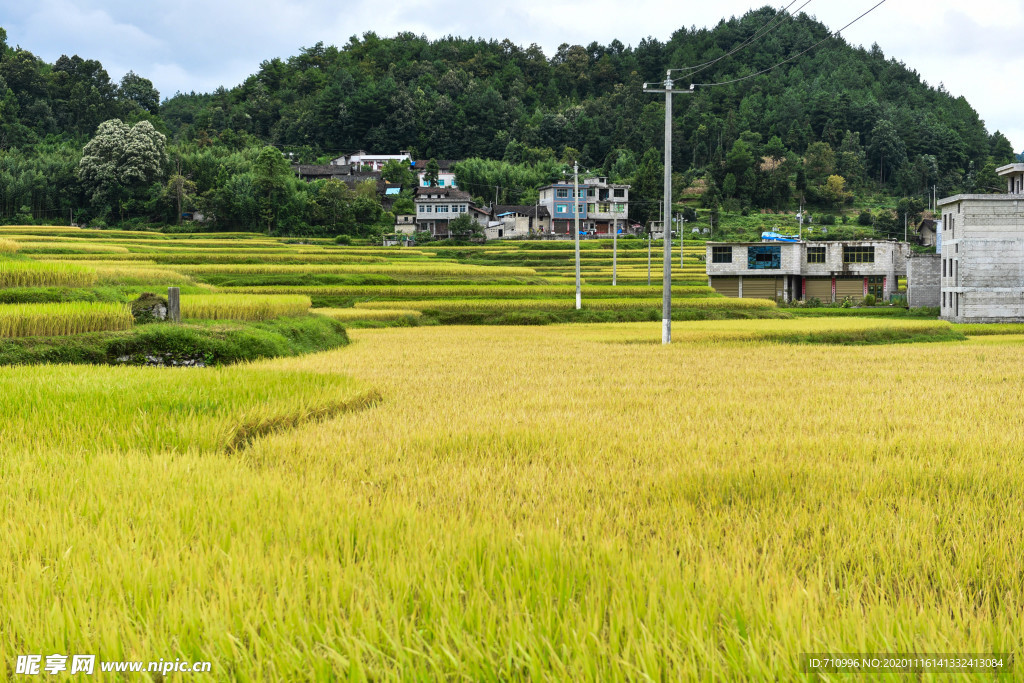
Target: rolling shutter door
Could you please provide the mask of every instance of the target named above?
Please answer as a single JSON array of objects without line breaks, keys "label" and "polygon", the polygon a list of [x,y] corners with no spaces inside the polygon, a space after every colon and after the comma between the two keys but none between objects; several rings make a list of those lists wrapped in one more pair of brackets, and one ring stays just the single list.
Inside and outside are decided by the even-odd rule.
[{"label": "rolling shutter door", "polygon": [[743,284],[743,298],[755,298],[776,299],[777,295],[777,278],[773,277],[744,277]]},{"label": "rolling shutter door", "polygon": [[862,300],[864,295],[864,277],[857,278],[836,278],[836,301],[842,301],[845,297],[850,297],[855,301]]},{"label": "rolling shutter door", "polygon": [[738,287],[739,282],[738,277],[711,277],[711,285],[717,293],[729,297],[737,298],[739,294]]},{"label": "rolling shutter door", "polygon": [[832,282],[831,278],[809,278],[806,279],[806,299],[816,298],[823,302],[832,302]]}]

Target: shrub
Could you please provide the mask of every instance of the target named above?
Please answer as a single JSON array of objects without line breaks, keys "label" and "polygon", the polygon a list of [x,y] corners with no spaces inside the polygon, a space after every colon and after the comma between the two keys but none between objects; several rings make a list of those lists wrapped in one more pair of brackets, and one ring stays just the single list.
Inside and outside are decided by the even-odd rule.
[{"label": "shrub", "polygon": [[859,225],[864,226],[868,226],[872,225],[872,215],[870,211],[865,209],[861,211],[858,217],[857,221]]},{"label": "shrub", "polygon": [[343,245],[348,246],[352,244],[352,239],[350,235],[341,234],[336,236],[334,242],[339,245]]},{"label": "shrub", "polygon": [[869,294],[864,297],[863,302],[863,306],[872,306],[876,305],[877,301],[875,295]]}]

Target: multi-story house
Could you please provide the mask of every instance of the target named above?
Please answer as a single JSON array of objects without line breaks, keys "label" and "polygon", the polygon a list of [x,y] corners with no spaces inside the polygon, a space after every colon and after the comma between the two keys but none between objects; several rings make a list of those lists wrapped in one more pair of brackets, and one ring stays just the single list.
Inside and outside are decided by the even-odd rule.
[{"label": "multi-story house", "polygon": [[939,200],[938,205],[941,211],[939,242],[940,261],[936,266],[940,274],[940,314],[942,319],[957,322],[1024,322],[1024,201],[1024,163],[1013,163],[997,169],[998,174],[1007,180],[1007,193],[985,195],[961,194]]},{"label": "multi-story house", "polygon": [[450,237],[449,222],[470,211],[471,201],[470,194],[450,187],[418,187],[416,191],[414,202],[416,209],[416,223],[420,232],[428,232],[435,237]]},{"label": "multi-story house", "polygon": [[765,298],[789,301],[816,298],[823,302],[841,301],[847,298],[858,300],[870,294],[880,299],[887,299],[898,290],[898,278],[906,275],[909,244],[892,241],[875,240],[871,241],[842,241],[715,243],[706,243],[706,269],[710,286],[723,295],[744,298]]},{"label": "multi-story house", "polygon": [[629,230],[628,217],[629,185],[609,183],[606,177],[585,178],[579,183],[578,196],[574,197],[573,182],[560,182],[540,188],[539,203],[547,209],[551,217],[550,228],[552,234],[574,235],[575,221],[578,212],[581,233],[602,236],[611,236],[616,230],[621,234]]}]

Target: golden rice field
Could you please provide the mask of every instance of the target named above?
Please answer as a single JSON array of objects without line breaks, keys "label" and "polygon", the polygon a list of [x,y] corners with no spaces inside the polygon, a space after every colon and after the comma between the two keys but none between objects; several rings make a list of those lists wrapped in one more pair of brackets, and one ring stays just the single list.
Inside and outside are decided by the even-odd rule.
[{"label": "golden rice field", "polygon": [[321,308],[314,310],[317,314],[327,316],[337,320],[348,321],[386,321],[401,320],[422,317],[422,312],[414,310],[404,310],[361,308]]},{"label": "golden rice field", "polygon": [[181,297],[181,314],[183,318],[190,319],[261,320],[265,320],[282,316],[302,315],[307,313],[311,305],[309,297],[302,295],[257,295],[235,294],[186,294]]},{"label": "golden rice field", "polygon": [[[961,326],[923,317],[798,317],[772,300],[723,298],[708,287],[699,244],[673,250],[673,309],[696,320],[674,321],[671,346],[660,345],[661,322],[586,322],[661,318],[661,250],[652,249],[652,286],[647,286],[646,246],[621,240],[614,288],[611,244],[593,241],[582,245],[583,311],[576,311],[572,243],[508,243],[480,245],[344,246],[322,239],[295,241],[253,233],[170,234],[33,226],[0,229],[0,346],[59,344],[64,339],[139,337],[156,330],[183,344],[199,332],[257,340],[325,325],[342,320],[352,344],[331,351],[221,367],[0,366],[0,653],[0,680],[18,680],[13,653],[88,652],[107,660],[210,660],[212,681],[733,681],[844,680],[801,673],[801,652],[1019,653],[1022,644],[1024,465],[1019,463],[1024,426],[1015,409],[1024,386],[1024,326]],[[185,326],[133,321],[128,301],[179,286]],[[922,674],[912,680],[977,680],[966,677]],[[441,324],[494,319],[523,325]],[[117,364],[146,355],[133,346]]]},{"label": "golden rice field", "polygon": [[[660,323],[511,327],[406,327],[351,331],[353,345],[336,351],[233,368],[198,370],[66,367],[0,368],[0,529],[1,651],[85,651],[107,659],[197,658],[214,663],[208,680],[801,680],[801,652],[1021,652],[1024,581],[1019,549],[1024,543],[1024,467],[1018,461],[1024,426],[1014,408],[1024,387],[1024,336],[943,343],[858,346],[780,344],[757,336],[760,330],[807,332],[831,326],[902,326],[913,320],[812,320],[676,322],[672,346],[636,342],[659,337]],[[13,678],[13,657],[0,658],[0,678]],[[975,680],[966,677],[922,674],[913,680]],[[894,674],[864,680],[907,680]]]},{"label": "golden rice field", "polygon": [[46,263],[40,263],[33,261],[0,261],[0,287],[36,287],[51,286],[86,287],[96,283],[96,272],[89,268],[74,264]]},{"label": "golden rice field", "polygon": [[[523,310],[553,308],[575,308],[575,299],[471,299],[404,301],[377,301],[359,302],[355,304],[356,308],[368,308],[418,310],[453,310],[483,308],[502,310]],[[679,306],[691,309],[737,310],[742,309],[776,309],[776,301],[764,299],[744,299],[688,297],[680,300]],[[597,299],[587,298],[582,302],[582,306],[589,309],[639,309],[660,308],[663,302],[661,298],[622,298]]]},{"label": "golden rice field", "polygon": [[67,302],[68,303],[0,304],[0,338],[36,336],[54,336],[69,335],[100,331],[116,331],[130,329],[133,324],[133,318],[127,306],[119,303]]}]

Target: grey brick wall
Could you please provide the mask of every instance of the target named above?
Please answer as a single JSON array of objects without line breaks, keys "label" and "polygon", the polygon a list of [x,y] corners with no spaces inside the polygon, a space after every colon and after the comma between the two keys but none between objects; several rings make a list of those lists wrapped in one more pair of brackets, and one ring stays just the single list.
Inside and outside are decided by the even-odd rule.
[{"label": "grey brick wall", "polygon": [[912,308],[929,306],[939,307],[941,299],[941,256],[937,254],[916,254],[906,259],[906,268],[908,281],[907,294],[908,305]]}]

